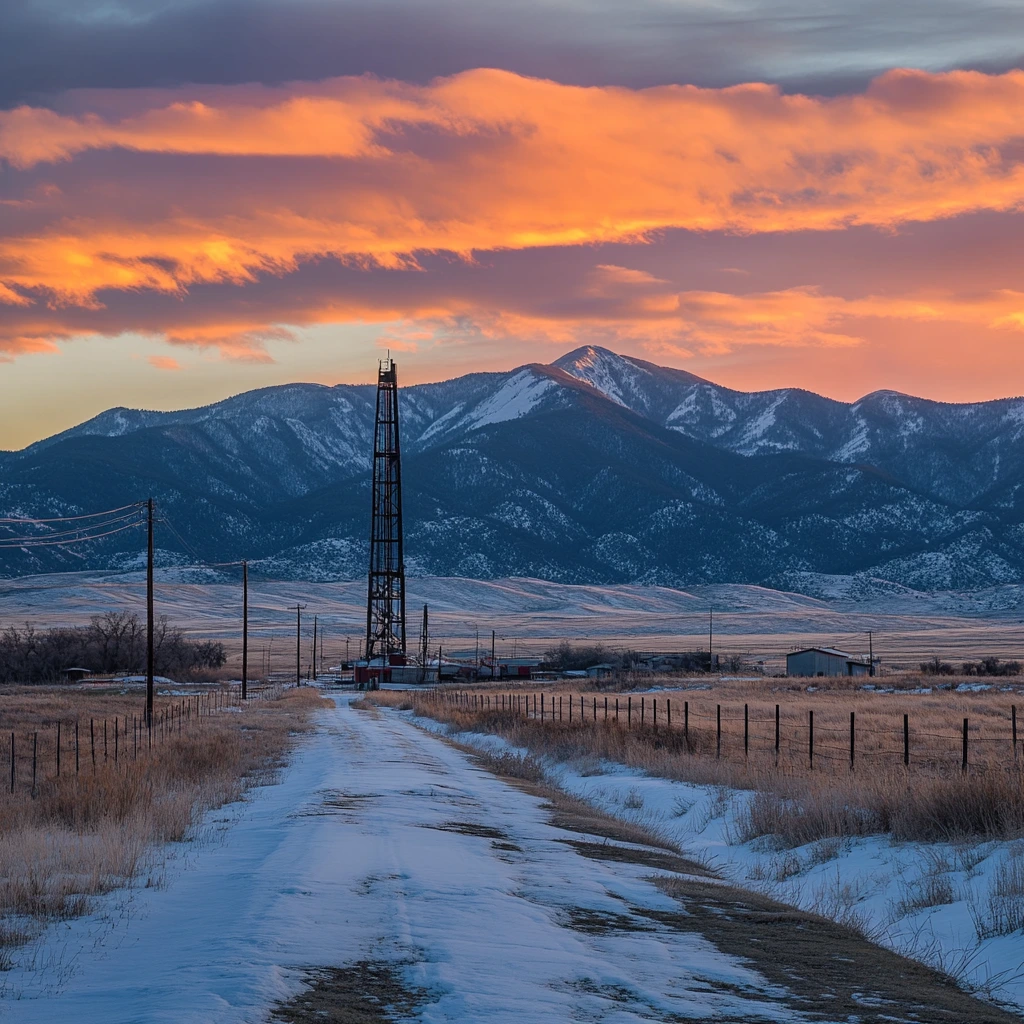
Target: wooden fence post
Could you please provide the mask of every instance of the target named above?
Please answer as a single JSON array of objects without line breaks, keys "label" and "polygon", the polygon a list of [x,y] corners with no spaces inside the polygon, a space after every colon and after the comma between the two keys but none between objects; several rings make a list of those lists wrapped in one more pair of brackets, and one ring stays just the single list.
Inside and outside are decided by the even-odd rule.
[{"label": "wooden fence post", "polygon": [[38,732],[33,732],[33,739],[32,772],[32,780],[31,795],[34,800],[36,793],[37,763]]},{"label": "wooden fence post", "polygon": [[720,757],[721,751],[722,730],[721,723],[721,706],[719,703],[716,707],[717,730],[716,749],[716,757]]},{"label": "wooden fence post", "polygon": [[1013,758],[1015,762],[1018,760],[1017,732],[1017,708],[1015,704],[1011,706],[1012,741]]},{"label": "wooden fence post", "polygon": [[909,767],[909,714],[905,713],[903,717],[903,729],[904,747],[903,762],[905,767]]},{"label": "wooden fence post", "polygon": [[627,727],[631,729],[631,694],[627,699]]},{"label": "wooden fence post", "polygon": [[670,698],[666,698],[666,724],[668,729],[671,730],[671,707]]},{"label": "wooden fence post", "polygon": [[814,723],[813,710],[809,710],[809,746],[808,750],[809,754],[809,768],[813,771],[814,741]]},{"label": "wooden fence post", "polygon": [[780,722],[780,705],[776,703],[775,708],[775,756],[776,766],[778,765],[780,750],[780,741],[781,737]]},{"label": "wooden fence post", "polygon": [[747,759],[749,752],[749,706],[746,702],[744,705],[744,755]]},{"label": "wooden fence post", "polygon": [[969,720],[966,716],[963,720],[962,749],[962,772],[966,773],[968,768],[968,738]]},{"label": "wooden fence post", "polygon": [[689,750],[689,704],[688,700],[684,700],[684,737],[687,743],[688,748]]},{"label": "wooden fence post", "polygon": [[11,735],[11,747],[10,770],[10,791],[13,795],[15,788],[16,771],[15,748],[15,734],[12,730]]},{"label": "wooden fence post", "polygon": [[852,772],[854,770],[855,756],[855,712],[851,710],[850,715],[850,768]]},{"label": "wooden fence post", "polygon": [[58,719],[56,726],[56,748],[55,752],[56,770],[56,775],[59,779],[60,773],[61,736],[61,723]]},{"label": "wooden fence post", "polygon": [[76,777],[79,773],[80,767],[80,749],[79,726],[79,722],[76,718],[75,725],[75,771]]}]

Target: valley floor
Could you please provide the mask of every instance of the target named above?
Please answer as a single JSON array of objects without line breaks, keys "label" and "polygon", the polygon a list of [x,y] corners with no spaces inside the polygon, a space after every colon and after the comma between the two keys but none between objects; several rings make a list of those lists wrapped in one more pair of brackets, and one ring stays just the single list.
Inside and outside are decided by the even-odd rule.
[{"label": "valley floor", "polygon": [[1019,1019],[967,997],[930,970],[867,943],[846,929],[712,879],[697,865],[641,841],[629,830],[571,803],[550,805],[542,788],[495,776],[470,756],[391,710],[356,709],[347,695],[322,714],[319,730],[303,742],[277,784],[253,791],[249,802],[213,814],[194,844],[183,844],[157,884],[106,897],[93,915],[53,927],[1,978],[0,1020],[15,1022],[73,1021],[77,1024],[261,1022],[274,1012],[285,1021],[383,1021],[391,1019],[474,1022],[786,1021],[1001,1022]]}]

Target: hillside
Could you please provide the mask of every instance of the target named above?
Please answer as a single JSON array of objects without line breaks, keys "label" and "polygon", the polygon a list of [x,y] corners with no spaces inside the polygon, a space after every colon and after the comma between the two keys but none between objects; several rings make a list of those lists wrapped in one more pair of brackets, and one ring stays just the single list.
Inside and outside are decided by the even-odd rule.
[{"label": "hillside", "polygon": [[[566,583],[688,585],[746,583],[814,590],[818,576],[867,578],[917,589],[971,589],[1019,581],[1024,558],[1020,489],[1024,473],[1024,399],[953,406],[883,391],[846,404],[798,390],[741,393],[672,369],[587,346],[552,363],[404,388],[401,393],[408,569],[419,575],[490,577],[531,576]],[[163,561],[251,559],[278,576],[353,579],[364,572],[373,387],[292,384],[242,394],[204,408],[168,413],[115,409],[19,452],[0,453],[0,507],[11,516],[67,515],[121,505],[153,493],[171,527],[158,531]],[[0,550],[0,573],[10,576],[70,569],[128,568],[137,563],[142,538],[129,532],[83,549]]]}]

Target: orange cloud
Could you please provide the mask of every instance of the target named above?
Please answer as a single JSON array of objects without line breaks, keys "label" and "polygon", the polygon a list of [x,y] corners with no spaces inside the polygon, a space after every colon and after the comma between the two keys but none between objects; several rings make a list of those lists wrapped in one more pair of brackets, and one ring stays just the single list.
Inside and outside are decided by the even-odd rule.
[{"label": "orange cloud", "polygon": [[148,361],[154,368],[164,371],[179,371],[181,367],[180,363],[174,358],[163,356],[149,356]]},{"label": "orange cloud", "polygon": [[[484,68],[421,85],[359,77],[275,89],[226,87],[139,94],[138,111],[119,117],[66,115],[28,106],[0,113],[0,155],[33,180],[89,151],[108,153],[110,168],[82,170],[86,185],[77,197],[41,188],[0,244],[0,280],[7,295],[38,294],[48,301],[89,306],[110,289],[179,293],[197,284],[223,281],[245,286],[261,273],[288,273],[303,261],[330,258],[368,265],[414,268],[416,252],[445,250],[466,256],[473,251],[638,240],[672,227],[701,231],[768,232],[841,229],[852,224],[892,227],[908,221],[947,218],[969,211],[1018,209],[1024,201],[1024,151],[1019,142],[1024,115],[1024,73],[891,71],[861,94],[828,98],[784,94],[771,85],[751,84],[722,89],[670,86],[640,90],[574,87]],[[194,187],[145,182],[163,159],[180,154],[208,162]],[[158,162],[131,167],[132,202],[120,202],[114,178],[127,150]],[[268,172],[265,160],[292,161]]]}]

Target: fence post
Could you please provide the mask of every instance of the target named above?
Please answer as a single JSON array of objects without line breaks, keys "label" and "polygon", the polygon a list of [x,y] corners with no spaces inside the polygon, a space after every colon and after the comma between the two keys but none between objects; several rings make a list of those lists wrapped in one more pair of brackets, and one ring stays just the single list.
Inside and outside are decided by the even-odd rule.
[{"label": "fence post", "polygon": [[619,720],[619,699],[617,696],[615,699],[615,721],[617,726]]},{"label": "fence post", "polygon": [[1012,740],[1013,756],[1015,763],[1018,759],[1017,732],[1017,708],[1015,704],[1011,706]]},{"label": "fence post", "polygon": [[[540,718],[543,722],[545,712],[544,708],[545,702],[545,695],[542,693],[540,696]],[[535,697],[535,708],[536,706],[536,695]]]},{"label": "fence post", "polygon": [[641,728],[645,724],[645,698],[641,696],[641,716],[640,720]]},{"label": "fence post", "polygon": [[631,694],[627,699],[627,727],[631,729]]},{"label": "fence post", "polygon": [[596,695],[593,699],[593,721],[596,723],[598,717],[597,712],[597,700]]},{"label": "fence post", "polygon": [[749,752],[749,707],[746,702],[744,705],[744,755],[747,759]]},{"label": "fence post", "polygon": [[684,737],[686,741],[689,750],[689,704],[688,700],[684,700]]},{"label": "fence post", "polygon": [[721,751],[722,728],[721,725],[721,706],[719,703],[716,707],[717,730],[716,749],[716,757],[720,757]]},{"label": "fence post", "polygon": [[75,725],[75,771],[76,777],[79,773],[80,765],[80,751],[79,728],[79,722],[76,718]]},{"label": "fence post", "polygon": [[[568,719],[571,724],[573,717],[573,699],[570,693],[569,700],[569,714]],[[560,705],[561,703],[561,697],[560,699]]]},{"label": "fence post", "polygon": [[[116,767],[118,762],[119,748],[119,739],[120,721],[119,717],[115,717],[114,730],[114,762]],[[106,721],[104,724],[105,746],[106,749]]]},{"label": "fence post", "polygon": [[905,713],[903,717],[903,726],[904,748],[903,760],[905,768],[909,766],[909,714]]},{"label": "fence post", "polygon": [[652,698],[652,717],[653,725],[656,729],[657,725],[657,698]]},{"label": "fence post", "polygon": [[776,703],[775,708],[775,755],[776,767],[778,763],[780,751],[780,739],[781,735],[780,724],[780,705]]},{"label": "fence post", "polygon": [[855,712],[851,710],[850,715],[850,768],[852,772],[854,770],[855,754]]},{"label": "fence post", "polygon": [[813,710],[809,710],[809,768],[813,771],[814,741],[814,725]]},{"label": "fence post", "polygon": [[968,736],[969,720],[966,716],[963,720],[962,749],[962,771],[966,774],[968,767]]},{"label": "fence post", "polygon": [[61,723],[58,719],[56,726],[56,750],[55,754],[56,768],[56,775],[59,779],[60,773],[61,736]]},{"label": "fence post", "polygon": [[33,737],[32,777],[31,795],[34,800],[36,793],[37,763],[37,750],[38,732],[34,732]]},{"label": "fence post", "polygon": [[671,729],[671,707],[670,698],[666,698],[666,725],[669,730]]},{"label": "fence post", "polygon": [[11,735],[11,748],[10,771],[10,791],[13,795],[15,788],[16,769],[15,752],[15,734],[12,730]]}]

